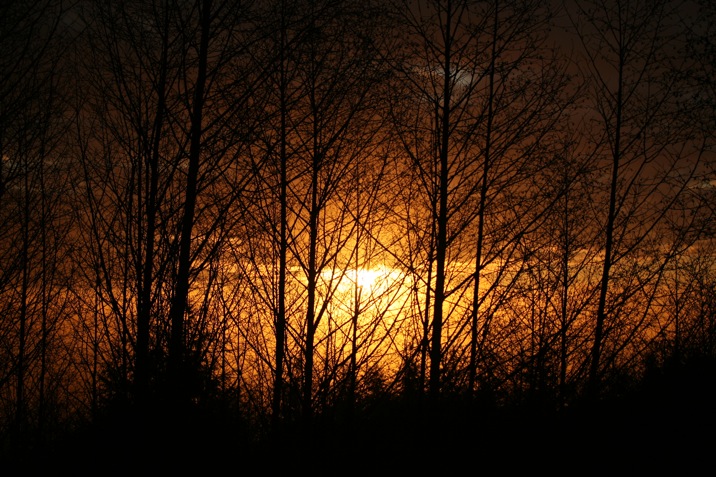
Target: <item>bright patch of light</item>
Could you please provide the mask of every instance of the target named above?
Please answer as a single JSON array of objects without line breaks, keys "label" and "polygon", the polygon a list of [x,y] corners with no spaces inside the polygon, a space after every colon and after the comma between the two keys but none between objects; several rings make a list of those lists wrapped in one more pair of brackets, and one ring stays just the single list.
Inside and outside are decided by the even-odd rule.
[{"label": "bright patch of light", "polygon": [[352,290],[355,290],[356,286],[360,289],[363,296],[378,296],[383,294],[394,288],[397,283],[403,280],[402,274],[398,270],[385,266],[379,266],[370,268],[356,268],[346,269],[337,274],[326,271],[322,274],[324,280],[333,282],[333,285],[336,289],[338,296],[345,294],[352,296]]}]

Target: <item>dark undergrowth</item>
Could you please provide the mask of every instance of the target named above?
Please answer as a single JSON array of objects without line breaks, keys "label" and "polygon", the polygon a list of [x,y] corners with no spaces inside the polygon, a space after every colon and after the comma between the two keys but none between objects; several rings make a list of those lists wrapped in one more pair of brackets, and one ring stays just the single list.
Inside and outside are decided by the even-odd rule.
[{"label": "dark undergrowth", "polygon": [[716,366],[711,360],[652,372],[643,381],[614,396],[594,402],[580,402],[558,409],[524,403],[509,406],[445,397],[432,407],[415,400],[383,399],[357,412],[316,417],[310,427],[300,423],[260,437],[250,424],[225,412],[191,410],[175,420],[159,410],[139,422],[131,412],[116,412],[41,446],[8,447],[0,472],[9,476],[27,472],[69,472],[73,475],[193,475],[256,475],[292,472],[314,475],[377,475],[437,472],[441,475],[455,473],[475,475],[537,471],[558,475],[640,475],[674,473],[692,476],[704,466],[711,469],[716,463]]}]

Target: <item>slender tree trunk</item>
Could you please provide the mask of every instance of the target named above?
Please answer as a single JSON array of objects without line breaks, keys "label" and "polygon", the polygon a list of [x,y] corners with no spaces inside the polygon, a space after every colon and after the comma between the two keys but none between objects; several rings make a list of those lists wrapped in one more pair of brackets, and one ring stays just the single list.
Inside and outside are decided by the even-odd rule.
[{"label": "slender tree trunk", "polygon": [[430,238],[431,242],[428,257],[428,265],[426,281],[425,302],[425,307],[424,314],[422,318],[422,333],[420,345],[420,365],[419,386],[420,396],[422,397],[426,388],[427,364],[430,347],[430,314],[432,298],[432,280],[434,257],[433,237],[435,237],[435,222],[431,220],[432,228]]},{"label": "slender tree trunk", "polygon": [[99,283],[94,295],[95,299],[94,304],[94,309],[92,315],[92,352],[91,375],[91,410],[93,419],[98,416],[99,406],[99,367],[100,341],[99,337],[100,333],[100,326],[99,322],[100,310],[100,300]]},{"label": "slender tree trunk", "polygon": [[356,266],[354,292],[354,306],[351,324],[351,343],[350,362],[349,381],[349,401],[351,416],[354,408],[356,396],[357,372],[357,356],[358,346],[357,341],[359,317],[361,312],[361,307],[360,307],[362,287],[358,283],[358,259],[356,256]]},{"label": "slender tree trunk", "polygon": [[565,186],[564,196],[563,237],[561,290],[560,329],[560,363],[559,382],[560,404],[566,403],[566,383],[568,348],[568,324],[569,276],[570,244],[569,233],[570,227],[569,200],[570,196],[568,174],[565,167],[564,187]]},{"label": "slender tree trunk", "polygon": [[[362,235],[360,227],[357,227],[356,235],[355,256],[354,268],[355,268],[353,296],[353,301],[354,305],[351,323],[351,349],[350,356],[349,387],[349,409],[350,417],[352,420],[356,396],[357,372],[357,359],[358,345],[357,340],[359,319],[361,311],[361,302],[362,286],[359,282],[359,271],[361,266],[360,259],[360,250]],[[360,175],[359,161],[356,161],[355,180],[356,178],[356,211],[360,211],[361,202]]]},{"label": "slender tree trunk", "polygon": [[287,150],[287,81],[285,51],[287,44],[285,11],[286,7],[283,1],[281,7],[280,58],[280,112],[281,116],[280,133],[280,191],[279,204],[280,208],[279,267],[277,306],[275,321],[276,342],[275,347],[275,372],[272,405],[272,415],[274,432],[276,430],[280,420],[283,389],[283,383],[286,329],[286,273],[288,248],[287,227],[287,191],[288,187],[287,170],[288,165]]},{"label": "slender tree trunk", "polygon": [[211,16],[211,0],[204,0],[199,3],[200,27],[201,31],[197,75],[194,92],[191,119],[189,161],[187,174],[185,200],[179,248],[179,258],[175,289],[170,311],[171,329],[169,352],[169,369],[170,389],[180,405],[186,404],[188,397],[182,374],[185,357],[185,325],[184,320],[187,307],[191,261],[191,246],[195,209],[197,198],[197,185],[201,152],[203,107],[205,100],[204,96],[207,74],[209,31]]},{"label": "slender tree trunk", "polygon": [[488,187],[488,175],[490,171],[494,92],[495,61],[498,23],[498,1],[496,0],[495,5],[489,74],[488,105],[484,159],[480,192],[478,216],[478,222],[473,295],[472,300],[470,338],[470,357],[468,387],[470,393],[474,393],[476,389],[477,367],[477,359],[478,323],[480,300],[480,286],[482,269],[484,234],[485,213]]},{"label": "slender tree trunk", "polygon": [[311,425],[313,408],[312,395],[313,370],[315,338],[316,329],[318,324],[315,313],[318,271],[316,270],[317,258],[318,220],[319,213],[317,188],[318,184],[319,160],[316,156],[317,137],[314,137],[314,160],[311,185],[311,209],[309,223],[309,248],[307,301],[306,334],[306,342],[304,366],[303,399],[303,407],[304,419],[307,425]]},{"label": "slender tree trunk", "polygon": [[[449,145],[451,125],[450,120],[450,107],[452,74],[451,55],[451,34],[445,34],[445,55],[443,69],[442,115],[439,134],[439,191],[438,195],[439,207],[437,218],[436,277],[433,318],[432,325],[430,374],[429,387],[430,396],[434,400],[439,398],[441,383],[443,308],[445,296],[445,265],[447,253],[447,237],[448,205],[447,201],[449,192],[448,176],[449,172]],[[452,28],[452,2],[448,0],[446,8],[446,32]]]},{"label": "slender tree trunk", "polygon": [[[48,334],[48,309],[49,305],[48,286],[48,263],[47,238],[48,228],[50,227],[47,209],[47,200],[45,184],[45,166],[44,160],[40,163],[39,174],[40,196],[40,220],[41,228],[40,232],[41,264],[40,290],[41,308],[40,363],[38,398],[38,427],[37,431],[38,435],[41,439],[45,437],[45,411],[46,407],[45,384],[47,373],[47,348],[49,339]],[[39,158],[45,158],[44,144],[43,144],[40,151]]]},{"label": "slender tree trunk", "polygon": [[675,261],[674,274],[674,321],[674,341],[672,359],[675,365],[681,365],[681,319],[682,301],[679,292],[679,285],[678,274],[679,268],[678,257]]},{"label": "slender tree trunk", "polygon": [[28,161],[25,157],[23,208],[21,230],[22,235],[21,262],[22,269],[20,289],[20,303],[18,349],[16,374],[15,413],[15,420],[16,430],[21,438],[24,431],[26,419],[25,384],[25,375],[28,320],[29,259],[29,220],[30,208],[29,185],[30,187]]},{"label": "slender tree trunk", "polygon": [[[145,199],[145,211],[147,223],[145,251],[137,320],[137,346],[135,360],[135,386],[136,398],[140,408],[144,407],[148,398],[149,368],[149,348],[153,282],[156,224],[156,217],[159,205],[157,201],[159,174],[158,170],[162,132],[164,123],[166,94],[165,90],[167,78],[168,31],[169,25],[168,8],[164,8],[162,47],[157,95],[158,99],[157,111],[154,119],[151,149],[147,153],[149,189],[148,195]],[[142,189],[141,180],[138,184],[138,192]]]},{"label": "slender tree trunk", "polygon": [[616,217],[616,208],[621,149],[621,135],[623,104],[623,79],[624,59],[620,54],[618,69],[618,87],[616,100],[614,141],[612,152],[612,171],[610,185],[610,194],[605,237],[605,244],[604,259],[600,284],[599,297],[591,359],[588,385],[590,397],[594,398],[598,396],[600,384],[600,367],[601,351],[606,315],[606,301],[610,279],[610,270],[612,265],[613,255],[614,229]]}]

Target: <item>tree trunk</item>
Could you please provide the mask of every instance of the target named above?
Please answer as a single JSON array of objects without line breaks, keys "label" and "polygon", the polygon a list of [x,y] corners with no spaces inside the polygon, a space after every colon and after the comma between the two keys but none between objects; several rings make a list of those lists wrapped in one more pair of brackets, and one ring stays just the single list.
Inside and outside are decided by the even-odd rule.
[{"label": "tree trunk", "polygon": [[190,390],[186,386],[182,376],[185,363],[185,325],[184,320],[186,315],[191,265],[191,246],[195,209],[197,198],[197,184],[200,162],[202,134],[202,119],[205,100],[204,96],[207,74],[209,32],[211,17],[211,0],[202,0],[199,6],[201,36],[200,41],[197,76],[193,96],[190,135],[190,145],[183,218],[181,224],[181,237],[179,247],[178,271],[176,277],[175,289],[170,311],[171,329],[169,352],[169,369],[170,391],[176,403],[183,406],[187,404]]},{"label": "tree trunk", "polygon": [[[438,194],[439,206],[437,217],[436,268],[436,273],[433,320],[431,341],[429,391],[432,400],[439,398],[441,383],[442,339],[443,315],[443,306],[445,298],[445,272],[447,249],[448,198],[449,190],[449,147],[451,134],[450,113],[452,71],[451,46],[452,37],[446,34],[444,47],[443,82],[442,103],[441,110],[439,138],[439,190]],[[446,31],[450,31],[452,27],[452,3],[448,0],[446,8],[447,17],[445,23]]]},{"label": "tree trunk", "polygon": [[605,235],[605,245],[599,296],[591,358],[588,385],[590,398],[598,397],[600,382],[600,368],[601,350],[606,312],[606,300],[608,292],[613,255],[614,231],[619,173],[621,150],[621,136],[623,101],[623,72],[624,66],[623,57],[620,56],[618,67],[618,81],[615,110],[615,121],[614,142],[612,148],[612,166],[608,212]]},{"label": "tree trunk", "polygon": [[287,45],[287,38],[285,12],[286,8],[283,2],[281,6],[280,57],[279,67],[280,71],[279,94],[281,122],[280,127],[280,188],[279,205],[280,209],[279,242],[279,268],[277,306],[275,321],[275,333],[276,337],[275,352],[275,371],[272,404],[272,416],[274,432],[276,431],[280,420],[282,401],[286,330],[286,291],[288,242],[287,231],[287,200],[288,178],[287,170],[288,166],[287,147],[287,116],[288,112],[287,95],[288,84],[286,69],[285,49]]},{"label": "tree trunk", "polygon": [[498,20],[498,1],[496,0],[495,6],[489,73],[487,125],[484,159],[479,199],[478,222],[473,294],[471,314],[470,341],[470,356],[468,386],[470,394],[475,392],[477,372],[477,359],[478,323],[480,300],[480,285],[482,269],[485,217],[488,187],[488,175],[490,171],[493,112],[495,67]]}]

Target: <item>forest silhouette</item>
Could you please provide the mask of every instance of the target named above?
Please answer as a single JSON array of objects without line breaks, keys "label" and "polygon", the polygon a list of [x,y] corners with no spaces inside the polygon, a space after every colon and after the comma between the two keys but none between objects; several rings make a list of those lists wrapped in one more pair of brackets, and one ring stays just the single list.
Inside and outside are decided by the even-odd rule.
[{"label": "forest silhouette", "polygon": [[714,158],[716,123],[716,7],[706,0],[247,0],[17,0],[0,6],[0,472],[67,471],[78,473],[307,471],[320,474],[502,472],[689,474],[711,465],[716,393],[716,172]]}]

